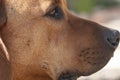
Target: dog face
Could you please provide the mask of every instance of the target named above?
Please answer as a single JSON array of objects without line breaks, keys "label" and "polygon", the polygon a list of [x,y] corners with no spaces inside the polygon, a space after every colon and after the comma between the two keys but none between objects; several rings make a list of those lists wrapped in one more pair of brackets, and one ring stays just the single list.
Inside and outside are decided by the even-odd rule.
[{"label": "dog face", "polygon": [[23,80],[33,80],[39,78],[43,80],[49,80],[50,77],[53,80],[75,80],[80,76],[84,76],[89,75],[99,70],[104,67],[113,55],[114,50],[115,50],[118,45],[119,41],[119,33],[118,31],[109,29],[91,21],[85,20],[73,15],[68,11],[65,0],[36,0],[38,1],[32,0],[5,0],[6,11],[7,17],[7,23],[1,29],[1,36],[8,50],[10,57],[12,68],[12,74],[13,80],[18,80],[19,78]]}]

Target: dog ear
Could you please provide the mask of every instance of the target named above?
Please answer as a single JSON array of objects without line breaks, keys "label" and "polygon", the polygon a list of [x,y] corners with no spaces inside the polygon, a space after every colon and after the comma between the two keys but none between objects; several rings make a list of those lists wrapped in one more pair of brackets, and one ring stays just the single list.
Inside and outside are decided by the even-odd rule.
[{"label": "dog ear", "polygon": [[[7,51],[7,49],[4,44],[1,38],[1,35],[0,37],[0,80],[11,80],[11,67],[9,55]],[[0,0],[0,28],[5,24],[7,19],[6,18],[6,13],[5,9],[4,0]]]},{"label": "dog ear", "polygon": [[5,7],[4,0],[0,0],[0,27],[4,25],[2,24],[5,24],[7,19],[6,18],[6,14]]},{"label": "dog ear", "polygon": [[12,80],[10,79],[11,77],[11,66],[10,62],[9,55],[5,46],[1,38],[0,39],[0,80]]}]

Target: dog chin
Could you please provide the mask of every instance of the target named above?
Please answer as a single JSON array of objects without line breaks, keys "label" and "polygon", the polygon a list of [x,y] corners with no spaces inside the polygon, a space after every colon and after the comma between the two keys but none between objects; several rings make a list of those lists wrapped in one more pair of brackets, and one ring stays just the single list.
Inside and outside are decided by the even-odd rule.
[{"label": "dog chin", "polygon": [[80,72],[76,71],[75,72],[69,71],[61,73],[58,79],[59,80],[77,80],[77,78],[81,76]]}]

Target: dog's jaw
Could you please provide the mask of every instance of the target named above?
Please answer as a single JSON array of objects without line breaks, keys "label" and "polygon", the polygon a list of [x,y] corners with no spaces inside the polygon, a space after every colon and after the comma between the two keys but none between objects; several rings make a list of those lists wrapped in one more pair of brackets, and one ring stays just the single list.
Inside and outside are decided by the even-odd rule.
[{"label": "dog's jaw", "polygon": [[59,80],[77,80],[77,78],[81,75],[78,71],[72,72],[66,71],[68,72],[65,72],[61,73],[58,79]]}]

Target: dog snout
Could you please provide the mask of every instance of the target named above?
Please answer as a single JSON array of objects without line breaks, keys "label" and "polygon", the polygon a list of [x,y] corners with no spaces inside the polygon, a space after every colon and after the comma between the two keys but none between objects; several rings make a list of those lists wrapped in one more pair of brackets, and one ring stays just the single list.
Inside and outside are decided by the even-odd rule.
[{"label": "dog snout", "polygon": [[106,35],[106,40],[108,44],[109,45],[114,48],[117,48],[118,45],[120,40],[120,35],[119,31],[115,30],[110,30]]}]

